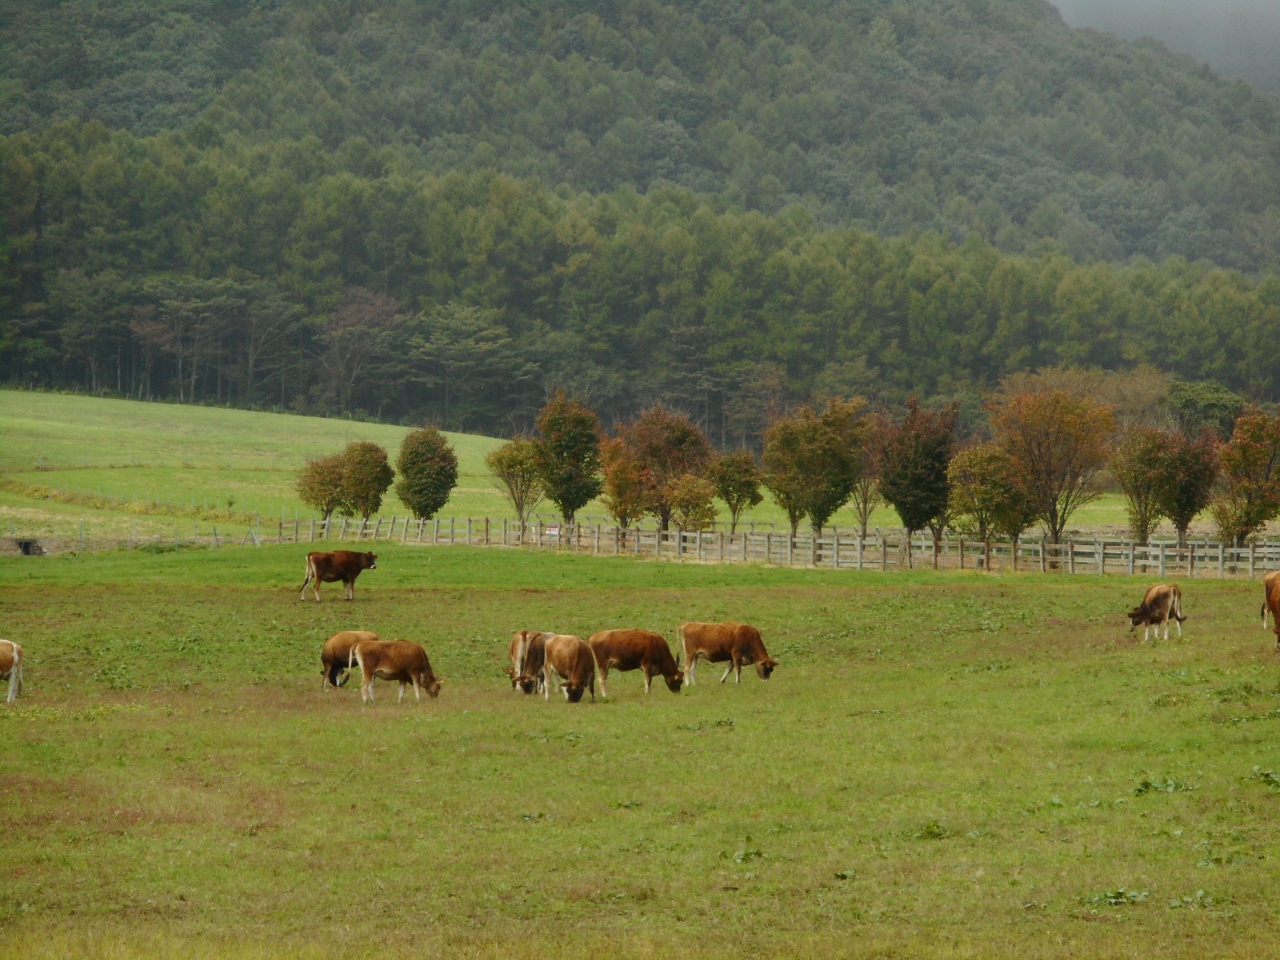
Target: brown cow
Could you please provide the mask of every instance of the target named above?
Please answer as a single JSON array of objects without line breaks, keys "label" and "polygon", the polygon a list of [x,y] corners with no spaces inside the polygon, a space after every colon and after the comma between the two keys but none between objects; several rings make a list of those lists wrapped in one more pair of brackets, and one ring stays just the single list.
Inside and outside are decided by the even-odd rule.
[{"label": "brown cow", "polygon": [[345,684],[349,677],[349,670],[352,650],[356,644],[367,641],[379,641],[378,635],[369,631],[342,631],[328,638],[323,646],[321,655],[322,667],[322,690],[327,690],[329,686],[337,688]]},{"label": "brown cow", "polygon": [[544,647],[545,639],[555,634],[528,630],[516,632],[513,636],[509,648],[509,654],[511,665],[506,671],[511,680],[513,690],[518,688],[528,695],[542,690],[545,653]]},{"label": "brown cow", "polygon": [[685,684],[691,686],[695,684],[695,668],[699,659],[704,658],[713,663],[726,661],[730,664],[720,682],[724,683],[730,672],[736,673],[736,682],[740,683],[742,666],[754,664],[761,679],[767,680],[778,664],[767,653],[759,631],[751,626],[735,622],[715,623],[701,623],[691,622],[680,625],[679,633],[684,649]]},{"label": "brown cow", "polygon": [[545,636],[544,643],[545,658],[544,667],[544,699],[549,700],[550,690],[554,684],[561,684],[567,702],[576,703],[580,701],[585,689],[589,689],[594,703],[595,660],[590,646],[579,637],[572,635],[551,634]]},{"label": "brown cow", "polygon": [[1267,614],[1271,613],[1273,629],[1277,637],[1277,649],[1280,649],[1280,571],[1274,571],[1266,574],[1263,581],[1264,591],[1264,602],[1261,609],[1262,626],[1265,631],[1267,627]]},{"label": "brown cow", "polygon": [[352,647],[350,663],[358,663],[362,671],[361,692],[362,702],[372,704],[374,700],[373,683],[375,678],[399,682],[398,702],[402,703],[408,683],[412,683],[416,701],[420,701],[422,689],[432,698],[438,697],[443,680],[435,678],[425,650],[421,645],[402,639],[387,641],[363,641]]},{"label": "brown cow", "polygon": [[23,651],[21,646],[9,640],[0,640],[0,681],[8,680],[8,689],[6,702],[14,702],[23,690],[22,672],[23,664]]},{"label": "brown cow", "polygon": [[345,599],[349,601],[354,600],[354,582],[361,571],[365,569],[376,569],[376,555],[372,553],[362,553],[342,550],[331,552],[312,552],[307,555],[305,576],[300,599],[305,600],[305,592],[308,584],[314,582],[313,591],[316,602],[320,601],[319,587],[322,582],[343,582],[345,586]]},{"label": "brown cow", "polygon": [[1181,615],[1181,592],[1176,584],[1157,584],[1148,589],[1141,604],[1128,613],[1131,623],[1131,634],[1139,624],[1144,626],[1144,643],[1148,638],[1150,627],[1155,625],[1158,635],[1163,624],[1163,640],[1169,640],[1168,624],[1171,619],[1176,623],[1179,637],[1182,636],[1181,623],[1187,618]]},{"label": "brown cow", "polygon": [[680,693],[684,675],[677,664],[666,639],[659,634],[638,629],[614,629],[599,632],[591,636],[588,642],[593,654],[598,672],[602,696],[607,698],[606,682],[609,670],[613,667],[623,672],[638,669],[643,671],[646,695],[650,692],[652,676],[662,675],[671,693]]}]

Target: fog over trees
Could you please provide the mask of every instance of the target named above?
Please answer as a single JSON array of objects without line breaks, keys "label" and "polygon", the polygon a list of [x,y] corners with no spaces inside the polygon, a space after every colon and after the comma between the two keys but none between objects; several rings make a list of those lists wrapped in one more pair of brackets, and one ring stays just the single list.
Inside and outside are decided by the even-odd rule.
[{"label": "fog over trees", "polygon": [[1280,4],[1272,0],[1078,0],[1057,0],[1057,5],[1066,21],[1073,26],[1110,31],[1130,40],[1149,37],[1162,41],[1172,50],[1187,52],[1209,63],[1224,76],[1241,78],[1261,89],[1280,95]]}]

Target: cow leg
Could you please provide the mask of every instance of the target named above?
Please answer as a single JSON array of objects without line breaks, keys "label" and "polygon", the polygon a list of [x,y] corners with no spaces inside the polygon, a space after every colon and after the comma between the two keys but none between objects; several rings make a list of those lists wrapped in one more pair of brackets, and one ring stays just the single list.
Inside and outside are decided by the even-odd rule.
[{"label": "cow leg", "polygon": [[1164,620],[1163,627],[1163,640],[1168,642],[1169,636],[1169,619],[1167,616]]},{"label": "cow leg", "polygon": [[[308,572],[304,579],[304,583],[302,584],[300,596],[300,601],[305,601],[306,588],[313,578],[311,574]],[[1265,614],[1264,616],[1264,627],[1265,625]]]},{"label": "cow leg", "polygon": [[644,670],[645,693],[649,695],[651,688],[652,674],[647,666]]},{"label": "cow leg", "polygon": [[397,702],[402,704],[405,694],[407,685],[405,681],[399,681],[398,699]]},{"label": "cow leg", "polygon": [[543,670],[543,682],[544,702],[549,702],[550,691],[553,680],[552,681],[551,665],[545,662]]},{"label": "cow leg", "polygon": [[1179,639],[1181,639],[1183,634],[1182,635],[1181,621],[1175,619],[1175,623],[1177,630]]},{"label": "cow leg", "polygon": [[366,703],[370,704],[374,703],[373,681],[372,677],[362,680],[361,691],[362,703]]},{"label": "cow leg", "polygon": [[608,696],[606,686],[606,682],[608,670],[607,665],[602,665],[599,673],[601,696],[607,698]]},{"label": "cow leg", "polygon": [[413,680],[413,688],[415,696],[415,702],[420,703],[421,699],[421,689],[420,678],[418,675],[414,675]]},{"label": "cow leg", "polygon": [[733,670],[733,666],[732,661],[729,666],[726,670],[720,681],[721,685],[725,682],[730,674]]}]

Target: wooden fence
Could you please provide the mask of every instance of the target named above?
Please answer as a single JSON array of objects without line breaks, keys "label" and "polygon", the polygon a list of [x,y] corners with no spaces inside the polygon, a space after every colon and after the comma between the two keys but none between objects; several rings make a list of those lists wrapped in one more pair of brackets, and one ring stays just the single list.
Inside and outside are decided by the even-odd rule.
[{"label": "wooden fence", "polygon": [[378,518],[367,520],[344,519],[280,521],[275,534],[251,531],[242,543],[334,542],[349,543],[385,541],[430,545],[459,545],[569,551],[594,555],[647,557],[689,562],[734,564],[751,563],[803,568],[855,570],[960,569],[1061,574],[1211,577],[1255,577],[1280,568],[1280,541],[1255,542],[1241,547],[1203,539],[1181,546],[1169,540],[1142,545],[1123,539],[1087,538],[1052,544],[1038,538],[1025,538],[1016,544],[1005,542],[983,543],[949,535],[936,544],[924,535],[908,539],[903,531],[881,531],[865,538],[850,529],[827,528],[819,537],[804,531],[791,538],[786,531],[718,530],[698,532],[619,527],[602,523],[552,524],[537,520],[523,526],[508,520],[441,518],[423,521],[406,517]]}]

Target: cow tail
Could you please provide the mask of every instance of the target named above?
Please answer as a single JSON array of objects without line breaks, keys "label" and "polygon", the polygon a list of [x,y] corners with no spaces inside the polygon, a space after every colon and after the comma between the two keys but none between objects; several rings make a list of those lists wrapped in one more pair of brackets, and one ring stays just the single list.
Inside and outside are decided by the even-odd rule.
[{"label": "cow tail", "polygon": [[1182,615],[1181,608],[1181,602],[1182,596],[1180,588],[1175,595],[1175,618],[1179,623],[1185,621],[1186,617]]}]

